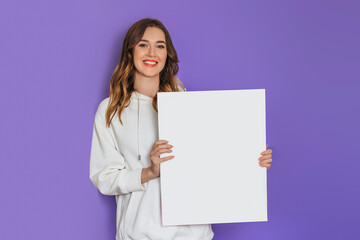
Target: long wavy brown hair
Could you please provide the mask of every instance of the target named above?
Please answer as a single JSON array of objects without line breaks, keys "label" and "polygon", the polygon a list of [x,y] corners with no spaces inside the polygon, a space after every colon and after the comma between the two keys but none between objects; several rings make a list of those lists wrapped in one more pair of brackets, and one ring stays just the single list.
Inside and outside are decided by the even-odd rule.
[{"label": "long wavy brown hair", "polygon": [[[160,73],[159,87],[158,92],[175,92],[180,91],[179,85],[184,89],[185,89],[184,85],[176,76],[179,70],[178,61],[179,63],[178,57],[169,33],[163,24],[158,19],[144,18],[133,24],[129,29],[124,39],[121,54],[120,60],[112,75],[110,85],[110,94],[109,103],[106,112],[106,125],[108,128],[117,110],[120,122],[123,126],[121,119],[121,113],[130,103],[131,96],[134,91],[134,80],[133,78],[135,70],[133,59],[133,49],[141,39],[147,27],[156,27],[162,30],[165,34],[167,53],[167,57],[165,65],[163,69]],[[157,95],[154,96],[152,104],[157,113]]]}]

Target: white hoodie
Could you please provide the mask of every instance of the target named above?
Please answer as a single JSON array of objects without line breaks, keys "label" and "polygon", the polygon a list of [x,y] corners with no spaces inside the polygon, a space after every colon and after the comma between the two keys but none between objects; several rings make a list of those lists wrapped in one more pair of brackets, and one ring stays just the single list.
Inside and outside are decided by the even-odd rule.
[{"label": "white hoodie", "polygon": [[141,184],[141,174],[142,168],[146,168],[151,166],[151,161],[149,155],[154,143],[158,140],[158,117],[156,112],[152,106],[152,98],[134,91],[131,97],[129,106],[124,109],[121,116],[124,126],[119,121],[118,114],[115,115],[111,123],[110,128],[106,128],[105,114],[109,100],[109,97],[101,101],[97,109],[95,116],[91,149],[90,162],[90,179],[102,194],[107,195],[115,195],[117,205],[116,220],[117,231],[115,240],[209,240],[213,238],[214,234],[210,224],[196,225],[162,226],[161,216],[160,189],[160,183],[159,178],[153,179],[145,183]]}]

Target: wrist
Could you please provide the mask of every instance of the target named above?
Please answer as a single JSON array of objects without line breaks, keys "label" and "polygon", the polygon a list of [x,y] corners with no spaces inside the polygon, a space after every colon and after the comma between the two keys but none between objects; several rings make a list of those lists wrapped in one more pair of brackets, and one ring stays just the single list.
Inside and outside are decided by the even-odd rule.
[{"label": "wrist", "polygon": [[149,168],[143,168],[142,170],[141,177],[141,181],[142,183],[146,182],[155,178],[155,177],[152,171],[151,170],[150,166]]}]

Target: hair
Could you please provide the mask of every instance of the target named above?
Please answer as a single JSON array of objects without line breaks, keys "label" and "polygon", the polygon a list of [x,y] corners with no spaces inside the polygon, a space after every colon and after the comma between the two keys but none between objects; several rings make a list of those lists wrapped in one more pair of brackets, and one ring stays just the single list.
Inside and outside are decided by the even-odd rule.
[{"label": "hair", "polygon": [[[179,70],[178,61],[179,63],[178,57],[169,33],[163,24],[158,19],[144,18],[133,24],[129,29],[124,39],[120,59],[111,77],[110,88],[110,96],[108,106],[106,112],[106,125],[108,128],[117,110],[118,112],[119,119],[122,126],[121,115],[122,111],[129,105],[131,96],[134,91],[134,80],[133,76],[136,69],[135,68],[133,60],[133,49],[141,39],[144,33],[148,27],[156,27],[160,29],[165,33],[165,37],[167,53],[167,57],[165,65],[160,74],[159,88],[157,92],[175,92],[180,91],[178,84],[184,89],[185,89],[184,85],[176,76]],[[156,112],[158,112],[157,105],[157,94],[153,99],[152,105]]]}]

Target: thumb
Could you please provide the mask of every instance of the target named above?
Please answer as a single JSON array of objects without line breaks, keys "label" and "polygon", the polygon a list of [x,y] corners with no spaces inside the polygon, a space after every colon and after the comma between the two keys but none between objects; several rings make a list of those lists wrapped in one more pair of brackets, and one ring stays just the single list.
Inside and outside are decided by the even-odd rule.
[{"label": "thumb", "polygon": [[266,149],[268,149],[268,144],[266,144]]}]

